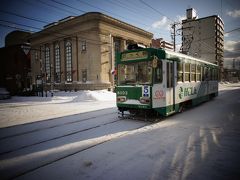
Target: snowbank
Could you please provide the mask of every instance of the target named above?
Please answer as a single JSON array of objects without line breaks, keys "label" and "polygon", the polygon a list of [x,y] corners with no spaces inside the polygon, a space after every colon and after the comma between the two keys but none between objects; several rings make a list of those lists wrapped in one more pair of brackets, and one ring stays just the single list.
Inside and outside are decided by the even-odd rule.
[{"label": "snowbank", "polygon": [[56,91],[53,93],[53,97],[51,97],[51,93],[49,92],[47,93],[47,97],[45,93],[44,92],[44,97],[38,96],[25,97],[21,96],[13,96],[11,99],[2,101],[2,103],[0,100],[0,104],[3,103],[20,103],[29,104],[48,103],[46,104],[55,103],[79,103],[89,101],[95,101],[93,102],[102,101],[115,101],[116,97],[115,93],[105,90],[100,90],[94,91],[86,90],[84,91],[70,92],[60,91]]},{"label": "snowbank", "polygon": [[53,95],[56,97],[52,99],[54,100],[59,99],[57,100],[64,99],[68,99],[74,102],[91,101],[112,101],[116,99],[116,97],[115,93],[105,90],[92,91],[86,90],[87,91],[71,92],[58,92]]}]

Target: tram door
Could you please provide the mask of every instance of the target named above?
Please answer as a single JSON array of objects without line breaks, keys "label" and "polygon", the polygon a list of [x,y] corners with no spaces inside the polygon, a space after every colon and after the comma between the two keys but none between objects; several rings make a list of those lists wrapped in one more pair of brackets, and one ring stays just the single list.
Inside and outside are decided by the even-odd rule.
[{"label": "tram door", "polygon": [[174,67],[176,66],[174,61],[171,61],[167,60],[166,65],[166,104],[168,108],[169,113],[170,112],[175,111],[175,73],[174,69],[175,69]]}]

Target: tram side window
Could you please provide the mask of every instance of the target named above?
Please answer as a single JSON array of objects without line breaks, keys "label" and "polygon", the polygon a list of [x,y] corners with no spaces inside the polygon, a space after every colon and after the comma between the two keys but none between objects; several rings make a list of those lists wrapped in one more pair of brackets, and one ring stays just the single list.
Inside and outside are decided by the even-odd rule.
[{"label": "tram side window", "polygon": [[184,75],[185,73],[184,77],[185,75],[185,81],[190,81],[190,63],[185,63],[185,70]]},{"label": "tram side window", "polygon": [[196,77],[196,81],[201,81],[201,66],[199,65],[197,65]]},{"label": "tram side window", "polygon": [[219,80],[219,72],[217,68],[216,71],[216,80]]},{"label": "tram side window", "polygon": [[217,78],[217,69],[215,67],[213,70],[213,80],[215,80],[216,82]]},{"label": "tram side window", "polygon": [[196,65],[195,64],[191,64],[191,81],[196,81]]},{"label": "tram side window", "polygon": [[155,83],[161,83],[162,81],[162,61],[157,61],[157,67],[155,69],[154,79]]},{"label": "tram side window", "polygon": [[218,71],[219,70],[215,69],[215,80],[218,80]]},{"label": "tram side window", "polygon": [[173,63],[167,62],[167,88],[172,87],[173,87]]},{"label": "tram side window", "polygon": [[209,81],[213,80],[212,79],[212,68],[208,68],[209,74]]},{"label": "tram side window", "polygon": [[208,81],[209,79],[209,69],[206,67],[204,67],[204,76],[203,74],[204,78],[203,76],[203,81]]},{"label": "tram side window", "polygon": [[213,80],[215,80],[216,82],[217,78],[217,69],[215,68],[213,68]]},{"label": "tram side window", "polygon": [[177,65],[177,73],[178,71],[177,76],[177,81],[179,82],[183,82],[183,63],[182,62],[178,62]]}]

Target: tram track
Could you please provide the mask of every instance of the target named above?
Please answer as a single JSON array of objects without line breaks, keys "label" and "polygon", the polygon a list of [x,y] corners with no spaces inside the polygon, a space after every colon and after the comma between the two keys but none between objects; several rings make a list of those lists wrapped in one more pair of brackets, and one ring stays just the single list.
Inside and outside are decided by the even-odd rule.
[{"label": "tram track", "polygon": [[[109,122],[101,124],[99,124],[95,126],[83,129],[78,131],[74,131],[69,133],[63,134],[63,135],[48,139],[36,142],[37,143],[34,143],[26,145],[13,149],[6,151],[1,152],[0,155],[1,156],[2,156],[6,154],[21,150],[27,148],[37,145],[41,144],[55,140],[69,136],[80,133],[94,129],[111,124],[123,120],[118,118],[116,120]],[[66,125],[64,126],[71,124],[77,123],[89,120],[94,119],[101,116],[97,116],[95,117],[94,117],[83,119],[80,121],[76,121],[71,123],[67,123],[50,127],[48,128],[44,128],[29,132],[25,133],[20,134],[22,135],[28,134],[30,133],[34,133],[43,130],[45,130],[53,128],[60,127]],[[115,113],[108,113],[110,114],[106,114],[102,115],[101,117],[113,114]]]},{"label": "tram track", "polygon": [[[62,160],[75,155],[79,153],[83,152],[90,149],[102,144],[106,143],[118,138],[123,137],[129,134],[131,134],[132,131],[136,131],[142,128],[143,128],[148,125],[152,124],[154,123],[145,123],[145,124],[140,126],[136,128],[131,129],[122,133],[118,134],[115,136],[111,137],[107,139],[94,144],[87,147],[73,152],[63,156],[61,156],[50,161],[46,162],[34,167],[30,168],[27,170],[23,172],[20,172],[8,178],[10,180],[16,179],[21,177],[27,174],[31,173],[49,165],[50,165]],[[121,120],[118,120],[111,123],[117,123],[115,122],[120,121],[124,119],[119,119]],[[110,124],[109,122],[108,124]]]},{"label": "tram track", "polygon": [[[77,120],[75,121],[66,122],[64,123],[51,126],[47,127],[38,128],[31,130],[23,132],[17,133],[10,135],[0,137],[0,141],[5,139],[14,137],[23,135],[33,133],[40,131],[41,131],[54,128],[73,124],[86,121],[92,119],[96,118],[101,117],[112,114],[113,114],[117,113],[115,112],[111,113],[108,113],[96,116],[86,118]],[[45,122],[50,121],[56,120],[59,118],[54,118],[52,119],[43,121]],[[18,125],[19,127],[21,126],[25,126],[23,123],[22,125]],[[8,129],[12,127],[6,127],[8,128],[4,128],[4,129]],[[35,122],[33,123],[37,123],[39,122]]]}]

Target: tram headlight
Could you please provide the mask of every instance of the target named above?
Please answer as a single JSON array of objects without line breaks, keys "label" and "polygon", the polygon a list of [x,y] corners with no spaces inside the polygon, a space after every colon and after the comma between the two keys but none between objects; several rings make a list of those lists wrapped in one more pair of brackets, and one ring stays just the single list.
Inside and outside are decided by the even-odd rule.
[{"label": "tram headlight", "polygon": [[117,98],[117,102],[125,102],[127,100],[126,96],[118,96]]},{"label": "tram headlight", "polygon": [[145,104],[149,104],[150,102],[150,97],[141,97],[140,99],[140,103]]}]

